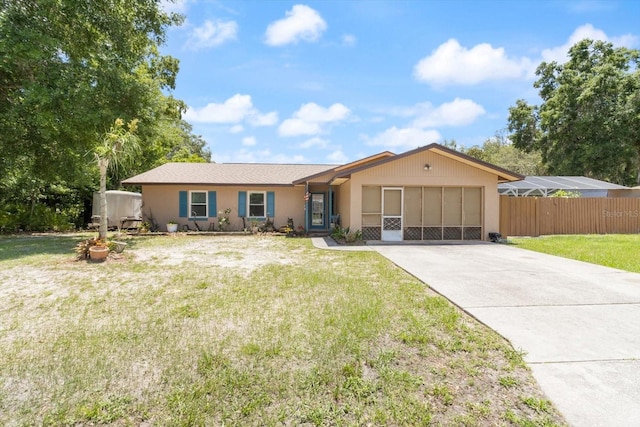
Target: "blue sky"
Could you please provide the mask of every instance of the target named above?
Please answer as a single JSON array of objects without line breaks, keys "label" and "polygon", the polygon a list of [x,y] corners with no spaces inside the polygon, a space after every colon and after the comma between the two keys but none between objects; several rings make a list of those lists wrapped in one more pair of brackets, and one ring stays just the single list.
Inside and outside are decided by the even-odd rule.
[{"label": "blue sky", "polygon": [[180,70],[174,95],[190,106],[184,117],[207,142],[215,162],[323,163],[341,164],[386,150],[399,153],[435,142],[454,140],[461,146],[479,145],[507,126],[508,109],[520,98],[538,104],[537,92],[533,87],[535,68],[543,61],[564,62],[569,47],[582,38],[607,40],[618,46],[640,48],[640,1],[461,1],[357,0],[349,1],[209,0],[180,0],[163,6],[187,16],[184,25],[170,29],[163,52],[180,59]]}]

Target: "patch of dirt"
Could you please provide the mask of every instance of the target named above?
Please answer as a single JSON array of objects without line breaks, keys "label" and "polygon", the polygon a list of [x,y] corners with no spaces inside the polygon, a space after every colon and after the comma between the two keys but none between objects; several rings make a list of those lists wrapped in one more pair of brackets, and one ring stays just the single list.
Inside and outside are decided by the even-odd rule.
[{"label": "patch of dirt", "polygon": [[280,250],[285,246],[279,238],[261,237],[247,237],[253,239],[251,246],[246,244],[246,238],[234,236],[217,236],[212,238],[188,237],[175,237],[175,245],[161,247],[133,249],[128,252],[134,255],[137,262],[152,262],[157,265],[178,266],[187,263],[196,263],[201,267],[225,267],[240,270],[247,275],[260,267],[270,264],[288,265],[296,262],[296,257],[294,253]]}]

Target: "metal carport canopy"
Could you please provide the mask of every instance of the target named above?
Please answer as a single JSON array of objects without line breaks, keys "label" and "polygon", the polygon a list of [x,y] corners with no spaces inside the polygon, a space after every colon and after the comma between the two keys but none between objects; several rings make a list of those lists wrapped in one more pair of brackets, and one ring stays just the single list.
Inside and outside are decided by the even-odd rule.
[{"label": "metal carport canopy", "polygon": [[546,197],[559,190],[573,191],[596,190],[626,189],[627,187],[595,179],[582,176],[526,176],[524,180],[511,182],[499,183],[498,190],[501,195],[518,196],[539,196]]}]

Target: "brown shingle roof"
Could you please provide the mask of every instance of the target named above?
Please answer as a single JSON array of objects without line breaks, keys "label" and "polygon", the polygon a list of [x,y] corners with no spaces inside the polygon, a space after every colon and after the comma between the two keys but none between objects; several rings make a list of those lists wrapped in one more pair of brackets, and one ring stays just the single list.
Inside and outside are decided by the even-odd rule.
[{"label": "brown shingle roof", "polygon": [[171,184],[238,185],[290,185],[298,179],[317,174],[325,171],[334,169],[337,165],[297,164],[259,164],[191,163],[167,163],[151,170],[127,179],[121,182],[125,185]]}]

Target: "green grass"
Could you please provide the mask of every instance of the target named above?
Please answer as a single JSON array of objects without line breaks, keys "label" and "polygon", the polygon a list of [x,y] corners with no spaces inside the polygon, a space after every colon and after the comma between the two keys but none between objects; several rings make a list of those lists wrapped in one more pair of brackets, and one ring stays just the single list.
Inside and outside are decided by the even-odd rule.
[{"label": "green grass", "polygon": [[100,264],[73,260],[73,245],[87,236],[51,236],[39,238],[0,237],[0,296],[0,425],[130,425],[197,426],[220,425],[561,425],[562,419],[540,391],[522,360],[522,355],[493,333],[375,252],[345,252],[316,250],[308,240],[270,237],[163,237],[130,239],[123,255]]},{"label": "green grass", "polygon": [[640,235],[555,235],[535,238],[514,238],[508,240],[522,248],[606,266],[633,272],[640,272],[640,259],[637,255],[640,244]]}]

